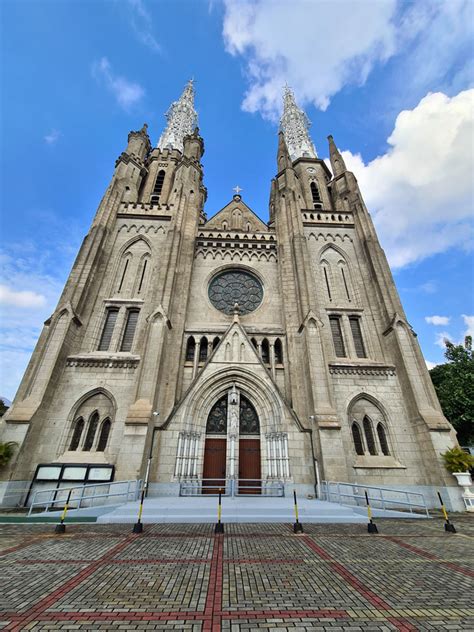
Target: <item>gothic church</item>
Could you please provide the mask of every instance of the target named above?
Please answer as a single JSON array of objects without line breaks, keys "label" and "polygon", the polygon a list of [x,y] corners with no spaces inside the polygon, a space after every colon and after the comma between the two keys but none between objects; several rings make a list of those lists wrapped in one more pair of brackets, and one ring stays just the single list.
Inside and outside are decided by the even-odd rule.
[{"label": "gothic church", "polygon": [[47,320],[13,404],[1,423],[2,441],[14,440],[20,445],[2,483],[3,493],[24,504],[30,486],[136,479],[144,476],[151,450],[150,495],[176,495],[193,490],[204,494],[223,486],[230,492],[266,495],[273,489],[313,496],[319,493],[321,481],[343,481],[421,491],[432,506],[437,488],[456,498],[456,482],[442,467],[440,453],[456,443],[455,434],[440,408],[414,332],[408,324],[387,262],[354,175],[348,171],[332,137],[328,136],[331,170],[318,155],[308,133],[309,122],[290,89],[285,88],[275,174],[270,187],[270,218],[267,225],[248,207],[239,192],[209,220],[204,211],[206,198],[201,161],[205,145],[198,131],[192,80],[167,112],[167,125],[156,147],[152,147],[146,127],[129,133],[127,149],[117,159],[113,176],[82,245],[56,309]]}]

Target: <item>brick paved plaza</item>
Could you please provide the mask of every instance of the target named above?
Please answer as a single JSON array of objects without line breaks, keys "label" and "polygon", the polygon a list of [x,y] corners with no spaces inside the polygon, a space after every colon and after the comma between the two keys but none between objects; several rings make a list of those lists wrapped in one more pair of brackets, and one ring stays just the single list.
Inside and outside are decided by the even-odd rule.
[{"label": "brick paved plaza", "polygon": [[378,520],[379,535],[368,535],[364,525],[305,525],[305,535],[293,535],[290,525],[226,525],[225,536],[214,536],[212,525],[149,525],[142,535],[132,535],[130,525],[68,525],[66,535],[54,535],[54,525],[0,525],[1,572],[0,585],[0,630],[161,630],[249,632],[259,630],[317,631],[474,630],[473,583],[474,520],[464,516],[454,519],[459,534],[445,534],[442,519],[411,521]]}]

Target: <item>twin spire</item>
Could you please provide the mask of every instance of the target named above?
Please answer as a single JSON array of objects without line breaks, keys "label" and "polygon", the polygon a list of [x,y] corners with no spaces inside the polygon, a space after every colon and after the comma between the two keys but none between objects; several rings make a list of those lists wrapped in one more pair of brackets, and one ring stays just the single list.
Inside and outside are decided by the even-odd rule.
[{"label": "twin spire", "polygon": [[158,148],[163,149],[177,149],[183,153],[183,142],[185,137],[192,134],[197,124],[197,113],[194,107],[194,82],[192,78],[188,82],[181,96],[177,101],[173,102],[166,114],[167,121],[167,125],[158,142]]},{"label": "twin spire", "polygon": [[[285,85],[283,97],[283,111],[280,121],[280,126],[291,161],[305,157],[314,158],[318,157],[315,147],[309,135],[309,128],[311,124],[305,112],[297,106],[294,94],[287,84]],[[167,125],[158,142],[158,149],[176,149],[183,152],[183,142],[185,137],[192,134],[197,124],[197,113],[194,106],[194,80],[190,79],[187,84],[180,98],[171,105],[166,115]],[[345,170],[345,165],[333,141],[332,136],[329,137],[331,161],[335,177]]]}]

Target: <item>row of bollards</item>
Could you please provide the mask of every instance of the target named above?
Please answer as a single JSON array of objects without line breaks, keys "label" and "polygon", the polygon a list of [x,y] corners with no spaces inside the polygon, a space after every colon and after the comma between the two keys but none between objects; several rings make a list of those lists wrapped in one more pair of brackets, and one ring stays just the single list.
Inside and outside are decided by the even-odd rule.
[{"label": "row of bollards", "polygon": [[[139,534],[143,532],[143,525],[142,518],[145,493],[146,490],[144,485],[141,495],[137,522],[133,526],[132,533]],[[214,530],[215,534],[224,534],[224,525],[222,522],[222,491],[220,488],[218,496],[218,501],[217,520]],[[66,503],[60,518],[60,523],[55,526],[55,533],[60,534],[65,533],[66,529],[65,520],[69,506],[72,490],[70,490],[67,497]],[[303,526],[299,519],[299,515],[296,491],[293,491],[295,521],[293,524],[293,534],[304,534]],[[368,533],[377,534],[378,530],[372,516],[372,511],[367,492],[365,490],[365,496],[368,518]],[[446,532],[457,533],[454,525],[450,522],[448,514],[440,493],[438,490],[438,496],[445,521],[444,528]]]}]

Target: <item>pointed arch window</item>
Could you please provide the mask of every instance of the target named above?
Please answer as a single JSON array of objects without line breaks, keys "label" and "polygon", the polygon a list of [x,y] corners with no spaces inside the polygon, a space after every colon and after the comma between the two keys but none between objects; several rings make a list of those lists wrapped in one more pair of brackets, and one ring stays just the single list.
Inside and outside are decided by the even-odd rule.
[{"label": "pointed arch window", "polygon": [[388,456],[390,455],[390,453],[387,440],[386,433],[384,426],[380,423],[378,423],[377,428],[377,433],[380,445],[383,455]]},{"label": "pointed arch window", "polygon": [[83,448],[84,451],[90,451],[93,445],[95,436],[99,421],[99,414],[95,411],[90,419],[86,437]]},{"label": "pointed arch window", "polygon": [[264,364],[269,364],[270,362],[270,349],[268,340],[265,337],[262,342],[261,348],[262,360]]},{"label": "pointed arch window", "polygon": [[75,451],[78,449],[80,441],[83,431],[85,423],[82,417],[76,420],[74,428],[73,434],[69,448],[70,451]]},{"label": "pointed arch window", "polygon": [[219,344],[220,340],[220,339],[217,335],[213,340],[212,344],[212,348],[213,350],[216,349]]},{"label": "pointed arch window", "polygon": [[97,447],[97,451],[101,452],[105,451],[105,447],[106,448],[111,427],[111,422],[109,418],[106,418],[102,424],[98,442]]},{"label": "pointed arch window", "polygon": [[364,449],[363,444],[362,437],[359,425],[355,422],[353,422],[352,427],[352,434],[355,450],[357,455],[364,455]]},{"label": "pointed arch window", "polygon": [[256,411],[253,405],[245,396],[241,394],[240,399],[239,411],[240,423],[240,435],[254,435],[260,433],[259,419]]},{"label": "pointed arch window", "polygon": [[107,311],[106,318],[101,337],[98,348],[99,351],[108,351],[109,349],[119,310],[118,308],[109,308]]},{"label": "pointed arch window", "polygon": [[137,323],[138,322],[139,310],[133,309],[128,310],[127,320],[122,340],[120,351],[125,352],[129,352],[131,351]]},{"label": "pointed arch window", "polygon": [[196,345],[195,340],[193,336],[189,337],[191,338],[188,338],[186,349],[186,353],[185,357],[186,361],[193,361],[195,356],[195,349]]},{"label": "pointed arch window", "polygon": [[204,363],[207,359],[208,353],[208,340],[206,336],[202,337],[200,341],[199,356],[199,361]]},{"label": "pointed arch window", "polygon": [[281,340],[278,337],[275,341],[274,345],[275,355],[275,360],[276,364],[283,364],[283,349]]},{"label": "pointed arch window", "polygon": [[366,415],[363,420],[363,425],[366,442],[368,450],[370,455],[376,455],[377,453],[374,435],[373,430],[372,423]]},{"label": "pointed arch window", "polygon": [[206,434],[227,434],[227,419],[228,399],[226,394],[219,399],[212,407],[208,417],[206,428]]}]

